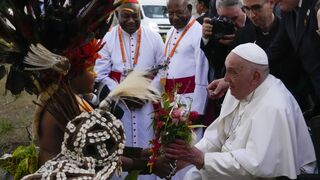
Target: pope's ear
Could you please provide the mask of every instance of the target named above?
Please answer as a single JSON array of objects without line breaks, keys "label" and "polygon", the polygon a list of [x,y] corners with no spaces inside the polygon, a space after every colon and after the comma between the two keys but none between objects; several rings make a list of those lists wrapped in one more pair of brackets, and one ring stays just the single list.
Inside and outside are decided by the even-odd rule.
[{"label": "pope's ear", "polygon": [[260,72],[258,71],[254,71],[252,79],[252,81],[254,84],[258,84],[261,80],[262,76]]}]

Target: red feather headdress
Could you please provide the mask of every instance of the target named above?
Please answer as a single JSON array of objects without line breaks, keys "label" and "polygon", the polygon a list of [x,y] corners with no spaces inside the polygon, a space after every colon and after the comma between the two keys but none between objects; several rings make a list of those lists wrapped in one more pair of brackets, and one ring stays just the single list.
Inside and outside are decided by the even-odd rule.
[{"label": "red feather headdress", "polygon": [[101,42],[93,40],[100,31],[101,27],[105,26],[109,16],[118,6],[127,0],[120,0],[114,3],[114,0],[1,0],[0,5],[0,69],[2,64],[11,64],[10,71],[7,79],[6,88],[14,94],[18,94],[24,90],[30,93],[38,94],[47,88],[49,84],[55,83],[59,84],[60,80],[69,73],[77,72],[86,67],[93,64],[99,55],[97,53],[102,46]]}]

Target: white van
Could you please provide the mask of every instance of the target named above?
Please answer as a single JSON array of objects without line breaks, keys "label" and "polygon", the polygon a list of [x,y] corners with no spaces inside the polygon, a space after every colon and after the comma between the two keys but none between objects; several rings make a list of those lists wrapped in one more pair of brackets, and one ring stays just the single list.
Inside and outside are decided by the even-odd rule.
[{"label": "white van", "polygon": [[171,27],[168,17],[167,0],[139,0],[139,1],[141,8],[141,24],[157,32],[159,32],[162,36],[166,34]]}]

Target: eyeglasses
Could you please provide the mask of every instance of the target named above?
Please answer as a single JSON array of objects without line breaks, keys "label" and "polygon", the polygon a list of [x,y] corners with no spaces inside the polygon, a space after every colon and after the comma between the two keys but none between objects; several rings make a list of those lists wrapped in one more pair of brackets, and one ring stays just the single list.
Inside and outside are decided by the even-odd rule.
[{"label": "eyeglasses", "polygon": [[263,5],[267,3],[269,1],[265,1],[261,4],[255,4],[251,6],[242,6],[241,10],[242,9],[247,15],[250,11],[255,14],[259,12],[260,12],[263,7]]}]

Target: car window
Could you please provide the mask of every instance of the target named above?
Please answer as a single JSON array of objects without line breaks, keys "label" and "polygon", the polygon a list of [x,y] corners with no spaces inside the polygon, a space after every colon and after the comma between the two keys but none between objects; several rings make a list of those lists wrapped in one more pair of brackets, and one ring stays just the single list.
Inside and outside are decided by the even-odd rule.
[{"label": "car window", "polygon": [[168,11],[166,6],[152,5],[143,5],[143,8],[145,16],[149,18],[168,18]]}]

